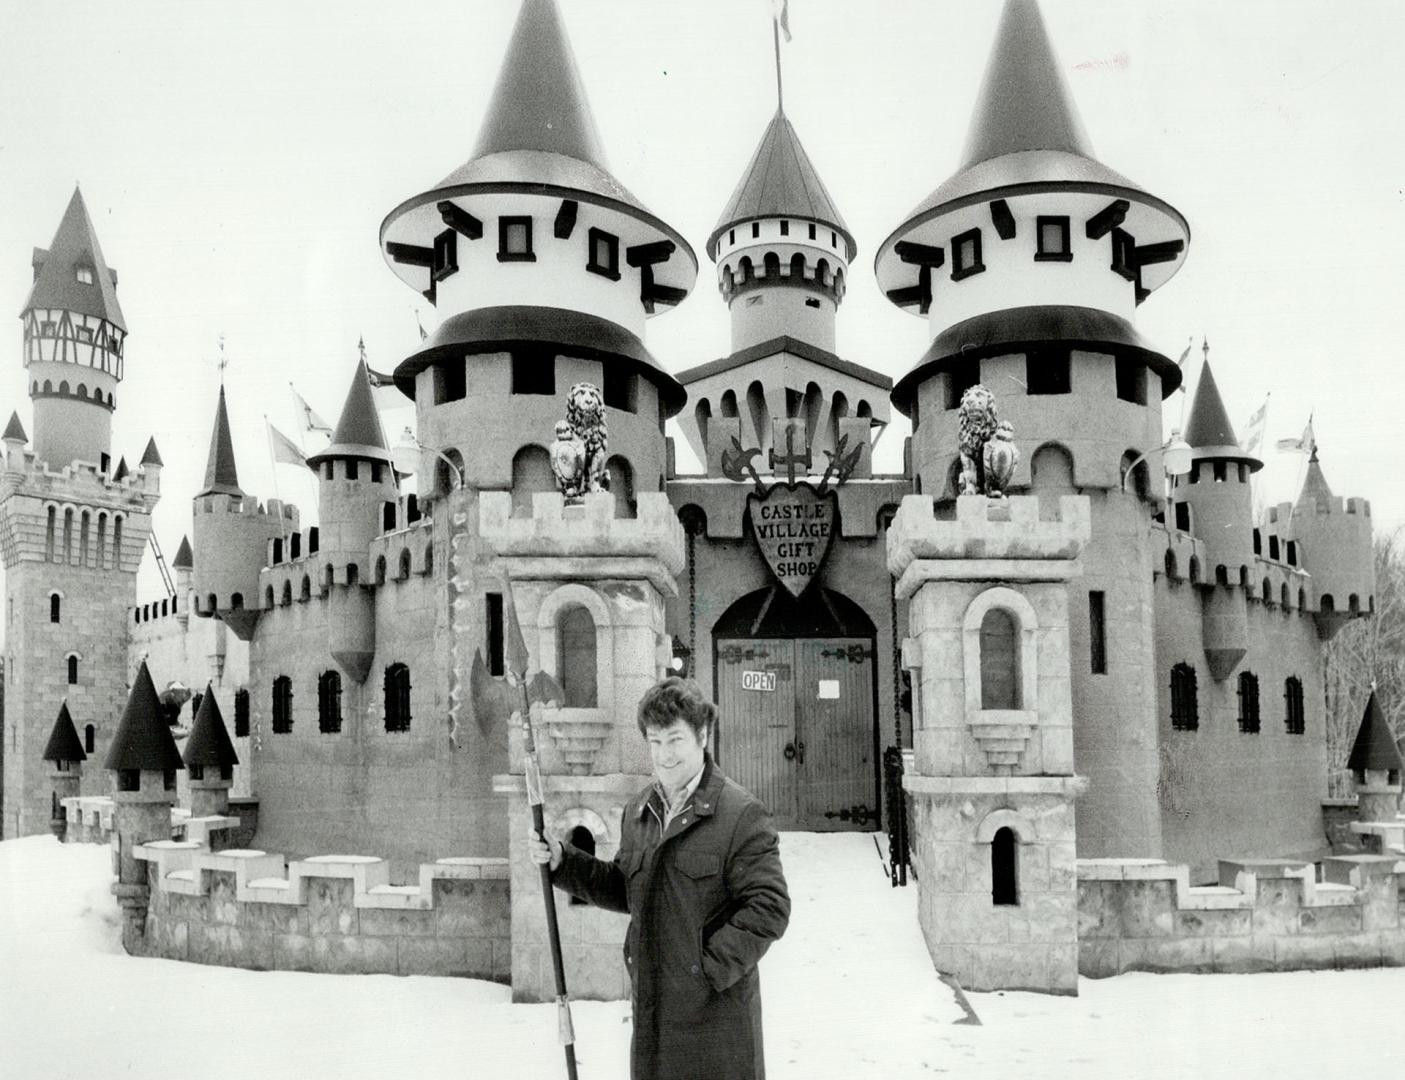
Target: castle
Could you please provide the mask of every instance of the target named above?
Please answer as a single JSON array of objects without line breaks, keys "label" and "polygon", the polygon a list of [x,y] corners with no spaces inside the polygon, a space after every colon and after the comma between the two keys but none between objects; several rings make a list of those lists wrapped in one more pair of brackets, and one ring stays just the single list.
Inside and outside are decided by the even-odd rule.
[{"label": "castle", "polygon": [[[464,166],[392,209],[379,228],[388,268],[439,308],[441,324],[392,376],[416,408],[417,490],[406,491],[359,362],[329,445],[307,461],[319,478],[317,525],[240,487],[224,389],[215,407],[207,470],[164,597],[137,599],[134,586],[160,489],[161,458],[153,440],[134,472],[109,460],[126,328],[111,271],[77,192],[36,270],[23,318],[34,436],[10,418],[0,496],[7,621],[3,836],[44,831],[60,797],[45,760],[91,762],[64,782],[72,821],[86,833],[117,771],[121,806],[200,802],[194,816],[252,837],[247,848],[170,839],[160,810],[121,845],[132,949],[247,966],[472,973],[510,980],[524,998],[547,993],[528,864],[518,848],[526,813],[521,734],[474,711],[469,682],[475,656],[502,676],[510,598],[536,666],[555,677],[565,698],[539,718],[552,827],[605,856],[615,849],[621,806],[649,775],[632,708],[645,687],[673,669],[712,689],[723,715],[714,751],[724,770],[765,799],[782,829],[888,828],[882,751],[902,746],[924,928],[936,962],[971,985],[1067,990],[1080,965],[1106,973],[1106,953],[1079,959],[1079,879],[1123,881],[1126,858],[1182,889],[1243,873],[1298,878],[1325,853],[1322,642],[1375,605],[1369,503],[1332,495],[1315,451],[1300,498],[1255,517],[1249,479],[1262,462],[1241,448],[1207,364],[1183,433],[1163,432],[1161,402],[1181,385],[1180,367],[1137,334],[1135,311],[1187,258],[1190,228],[1176,208],[1096,159],[1033,0],[1007,0],[960,166],[876,246],[876,280],[895,306],[927,320],[931,344],[898,382],[835,354],[835,324],[858,246],[784,112],[778,109],[704,246],[732,323],[731,353],[672,374],[645,347],[645,323],[688,297],[699,269],[690,241],[644,207],[610,172],[555,3],[524,0],[476,145]],[[570,390],[598,387],[608,428],[608,489],[569,506],[558,491],[548,446]],[[960,494],[963,399],[980,385],[1012,428],[1020,457],[1005,500]],[[231,736],[208,761],[229,776],[176,782],[154,686],[210,687],[190,710],[207,750],[212,712]],[[600,997],[622,992],[614,925],[596,913],[568,908],[562,916],[575,984]],[[871,448],[896,407],[913,425],[901,475],[874,474]],[[306,943],[309,895],[340,907],[340,962]],[[242,936],[199,934],[220,897],[285,913],[249,915]],[[404,942],[457,906],[472,925],[441,952]],[[705,471],[680,475],[665,424],[675,420]],[[1386,817],[1399,772],[1382,749],[1370,768]]]}]

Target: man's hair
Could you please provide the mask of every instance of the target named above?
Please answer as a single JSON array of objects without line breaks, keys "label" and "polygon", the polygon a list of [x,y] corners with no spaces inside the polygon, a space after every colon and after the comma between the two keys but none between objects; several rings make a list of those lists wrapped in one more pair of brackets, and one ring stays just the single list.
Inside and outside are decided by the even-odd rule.
[{"label": "man's hair", "polygon": [[646,735],[649,728],[658,729],[670,727],[678,719],[683,719],[701,740],[716,721],[717,709],[694,680],[670,675],[653,686],[643,696],[638,706],[637,719],[640,732]]}]

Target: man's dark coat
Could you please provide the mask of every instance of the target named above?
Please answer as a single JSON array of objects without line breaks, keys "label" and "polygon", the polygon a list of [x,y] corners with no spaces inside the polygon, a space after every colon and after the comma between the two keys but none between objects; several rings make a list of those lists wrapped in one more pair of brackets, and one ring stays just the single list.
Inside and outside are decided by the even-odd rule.
[{"label": "man's dark coat", "polygon": [[708,755],[696,794],[661,835],[662,801],[652,785],[625,805],[620,848],[613,862],[598,860],[564,844],[562,862],[552,877],[555,885],[592,904],[631,915],[624,952],[632,983],[633,1025],[631,1072],[632,1080],[765,1080],[757,961],[787,927],[790,903],[780,861],[777,837],[763,804],[720,772]]}]

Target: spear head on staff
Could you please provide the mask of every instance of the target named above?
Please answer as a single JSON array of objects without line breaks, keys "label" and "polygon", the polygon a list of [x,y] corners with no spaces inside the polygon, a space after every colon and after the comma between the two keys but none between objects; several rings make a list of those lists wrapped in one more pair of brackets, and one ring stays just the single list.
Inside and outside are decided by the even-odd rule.
[{"label": "spear head on staff", "polygon": [[[470,674],[470,693],[476,717],[481,728],[488,729],[497,721],[511,721],[520,716],[524,735],[524,768],[528,799],[536,832],[544,837],[543,791],[532,723],[532,707],[563,701],[564,694],[552,676],[538,670],[528,679],[530,658],[516,615],[510,580],[505,580],[504,599],[507,621],[504,643],[506,682],[489,675],[480,651],[476,650]],[[549,866],[542,864],[539,868],[549,941],[553,964],[560,1040],[564,1050],[568,1080],[577,1080],[573,1028],[566,986],[562,948]]]}]

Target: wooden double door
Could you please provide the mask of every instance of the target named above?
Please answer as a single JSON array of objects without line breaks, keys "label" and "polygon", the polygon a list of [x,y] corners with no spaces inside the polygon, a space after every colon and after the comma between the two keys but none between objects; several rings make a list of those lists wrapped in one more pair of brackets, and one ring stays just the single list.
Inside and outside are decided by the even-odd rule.
[{"label": "wooden double door", "polygon": [[875,673],[874,642],[870,638],[722,639],[717,640],[718,762],[727,774],[762,800],[772,812],[777,828],[808,831],[873,830],[878,828],[879,787],[874,722]]}]

